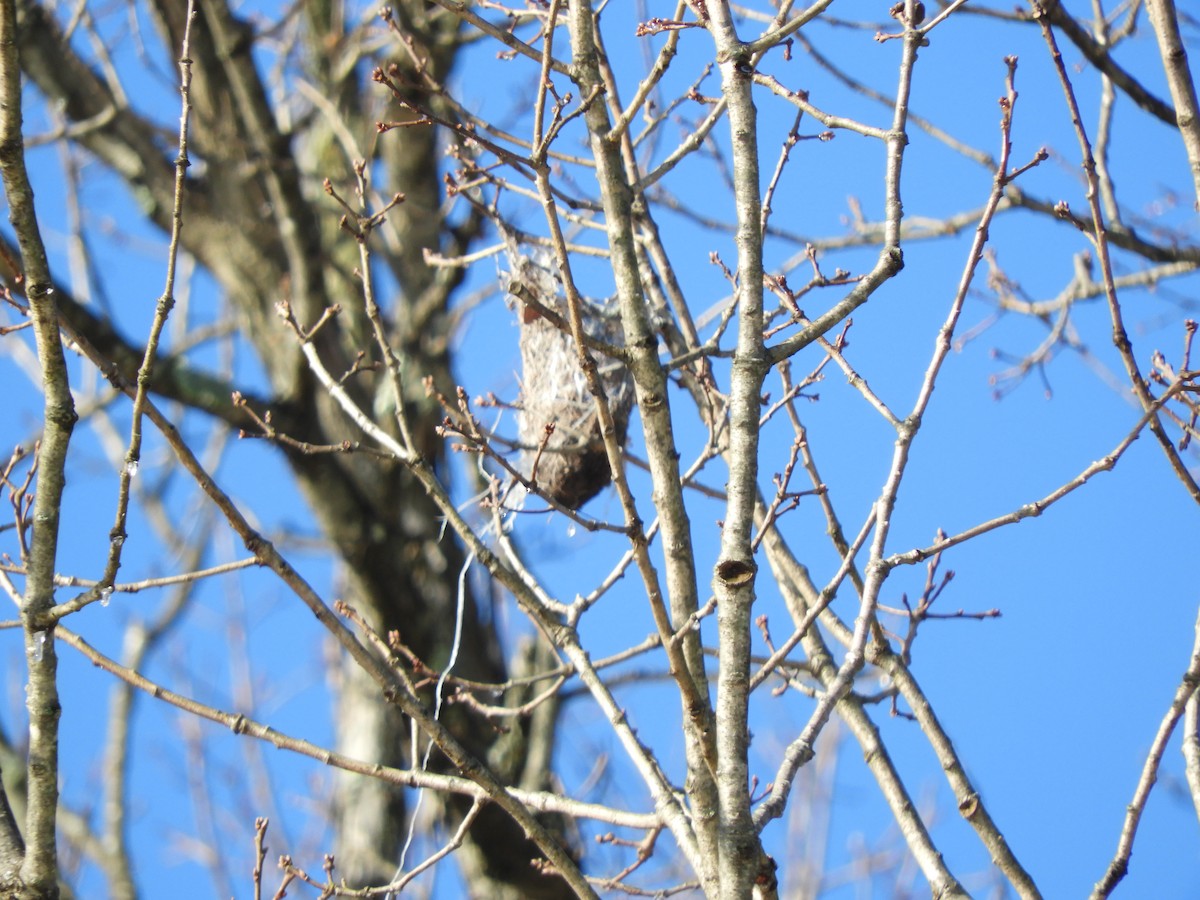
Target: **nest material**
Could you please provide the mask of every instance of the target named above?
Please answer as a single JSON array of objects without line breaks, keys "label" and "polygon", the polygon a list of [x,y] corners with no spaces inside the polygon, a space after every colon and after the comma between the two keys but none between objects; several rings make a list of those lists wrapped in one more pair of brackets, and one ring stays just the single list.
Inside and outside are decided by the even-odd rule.
[{"label": "nest material", "polygon": [[[538,490],[565,507],[577,509],[610,484],[612,475],[601,435],[597,406],[582,372],[574,339],[528,305],[521,313],[519,343],[523,370],[518,424],[520,439],[524,447],[520,468],[524,476],[534,475]],[[634,399],[632,379],[624,364],[593,349],[620,445],[624,444]],[[568,314],[566,299],[559,294],[557,278],[548,268],[526,257],[515,258],[511,294],[532,296],[565,319]],[[580,306],[584,329],[590,336],[619,347],[623,342],[620,323],[614,311],[586,299]],[[550,423],[555,428],[547,441],[546,430]],[[537,447],[546,442],[539,458]]]}]

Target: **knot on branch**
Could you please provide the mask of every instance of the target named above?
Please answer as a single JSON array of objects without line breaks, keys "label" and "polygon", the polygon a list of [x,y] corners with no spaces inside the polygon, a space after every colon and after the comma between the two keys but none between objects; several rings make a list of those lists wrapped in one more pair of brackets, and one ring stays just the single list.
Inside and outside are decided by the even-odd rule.
[{"label": "knot on branch", "polygon": [[752,562],[736,559],[726,559],[718,563],[716,567],[717,578],[728,588],[738,588],[749,584],[755,576],[756,568]]}]

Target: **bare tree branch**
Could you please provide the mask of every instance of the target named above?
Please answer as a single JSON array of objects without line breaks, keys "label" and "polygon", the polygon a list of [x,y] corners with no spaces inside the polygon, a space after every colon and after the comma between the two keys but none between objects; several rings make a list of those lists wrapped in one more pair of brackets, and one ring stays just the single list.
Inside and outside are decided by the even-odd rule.
[{"label": "bare tree branch", "polygon": [[[27,666],[26,701],[29,717],[28,785],[24,849],[12,841],[4,842],[9,853],[24,850],[19,866],[19,885],[9,881],[2,887],[22,898],[56,898],[58,879],[56,820],[58,797],[58,724],[61,714],[52,623],[42,621],[52,605],[67,452],[76,416],[57,321],[51,278],[24,157],[16,0],[0,2],[0,170],[21,255],[45,396],[44,428],[37,452],[38,487],[32,508],[34,527],[28,556],[22,560],[28,571],[21,607]],[[12,873],[16,858],[7,855],[2,868]]]}]

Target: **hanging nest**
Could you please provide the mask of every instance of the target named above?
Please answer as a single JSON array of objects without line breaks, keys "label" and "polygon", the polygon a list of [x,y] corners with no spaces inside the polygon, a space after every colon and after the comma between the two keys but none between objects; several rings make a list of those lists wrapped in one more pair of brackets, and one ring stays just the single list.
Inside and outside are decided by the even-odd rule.
[{"label": "hanging nest", "polygon": [[[510,251],[511,277],[509,291],[518,301],[522,371],[518,421],[519,437],[524,448],[518,469],[527,477],[532,477],[541,492],[567,508],[577,509],[607,486],[613,478],[601,435],[596,399],[589,391],[573,338],[524,301],[531,297],[566,320],[568,316],[567,302],[560,290],[560,280],[546,262]],[[635,392],[630,374],[623,363],[592,349],[615,424],[618,443],[624,445]],[[580,305],[585,334],[619,347],[624,339],[616,310],[586,299]],[[547,439],[548,425],[554,429]]]}]

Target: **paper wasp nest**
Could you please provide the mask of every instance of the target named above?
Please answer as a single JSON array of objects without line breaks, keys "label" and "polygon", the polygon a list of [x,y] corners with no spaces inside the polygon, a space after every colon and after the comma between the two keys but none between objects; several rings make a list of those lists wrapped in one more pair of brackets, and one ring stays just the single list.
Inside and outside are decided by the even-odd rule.
[{"label": "paper wasp nest", "polygon": [[[538,489],[562,505],[575,510],[610,483],[612,474],[601,436],[596,401],[588,389],[573,338],[524,301],[533,298],[566,320],[569,308],[558,276],[549,266],[549,260],[519,253],[510,239],[511,278],[508,292],[517,299],[522,367],[518,428],[523,450],[519,469],[526,477],[535,473]],[[592,348],[614,421],[618,440],[623,446],[634,399],[632,379],[624,364]],[[615,308],[584,299],[580,307],[585,334],[618,347],[623,344],[622,330]],[[554,430],[539,458],[537,448],[546,438],[546,425],[553,423]]]}]

